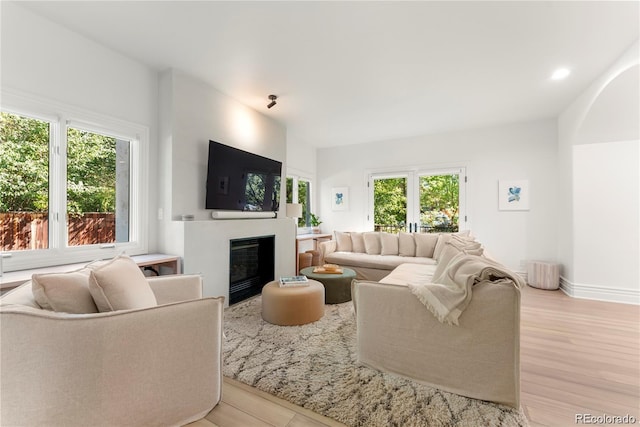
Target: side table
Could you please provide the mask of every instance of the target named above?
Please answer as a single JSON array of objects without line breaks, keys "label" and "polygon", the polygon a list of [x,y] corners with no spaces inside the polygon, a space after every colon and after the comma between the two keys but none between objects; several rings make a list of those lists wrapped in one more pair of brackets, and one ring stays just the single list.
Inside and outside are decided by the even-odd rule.
[{"label": "side table", "polygon": [[539,261],[529,261],[527,267],[527,281],[530,286],[541,289],[550,290],[557,290],[559,287],[559,264],[553,262]]},{"label": "side table", "polygon": [[325,302],[328,304],[333,304],[351,301],[352,297],[351,292],[351,281],[356,278],[356,274],[354,270],[342,267],[343,272],[339,274],[314,273],[313,271],[315,267],[308,267],[301,270],[300,274],[323,284],[325,289]]}]

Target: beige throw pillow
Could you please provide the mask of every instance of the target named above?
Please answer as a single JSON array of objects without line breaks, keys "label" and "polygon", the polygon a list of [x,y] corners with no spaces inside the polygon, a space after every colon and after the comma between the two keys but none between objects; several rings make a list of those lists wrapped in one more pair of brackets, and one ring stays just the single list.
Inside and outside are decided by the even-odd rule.
[{"label": "beige throw pillow", "polygon": [[385,232],[380,233],[381,251],[381,255],[398,255],[399,251],[399,242],[398,235]]},{"label": "beige throw pillow", "polygon": [[134,261],[127,256],[122,255],[115,258],[106,264],[93,269],[90,274],[89,287],[92,296],[100,312],[145,308],[156,306],[157,302],[155,296],[142,272]]},{"label": "beige throw pillow", "polygon": [[433,258],[435,248],[437,243],[439,239],[439,234],[427,233],[422,234],[416,233],[414,236],[416,247],[416,257],[422,257]]},{"label": "beige throw pillow", "polygon": [[58,273],[36,274],[32,275],[32,291],[35,301],[44,309],[59,312],[78,314],[97,313],[98,309],[95,304],[89,289],[89,283],[90,269],[82,269],[65,273]]},{"label": "beige throw pillow", "polygon": [[336,243],[336,251],[345,252],[353,252],[353,247],[350,233],[335,231]]},{"label": "beige throw pillow", "polygon": [[351,235],[352,245],[352,249],[354,253],[365,253],[366,251],[364,241],[363,233],[361,232],[351,232],[350,235]]},{"label": "beige throw pillow", "polygon": [[416,257],[416,245],[413,234],[404,232],[400,232],[398,236],[399,244],[399,252],[398,250],[400,256],[412,257]]},{"label": "beige throw pillow", "polygon": [[380,232],[365,232],[363,235],[364,239],[365,249],[367,254],[374,254],[378,255],[381,253],[381,249]]},{"label": "beige throw pillow", "polygon": [[448,242],[454,237],[459,239],[463,239],[467,241],[475,241],[475,238],[471,236],[469,230],[464,230],[459,232],[453,233],[444,233],[439,235],[438,241],[434,250],[433,257],[434,259],[439,260],[440,255],[446,244]]}]

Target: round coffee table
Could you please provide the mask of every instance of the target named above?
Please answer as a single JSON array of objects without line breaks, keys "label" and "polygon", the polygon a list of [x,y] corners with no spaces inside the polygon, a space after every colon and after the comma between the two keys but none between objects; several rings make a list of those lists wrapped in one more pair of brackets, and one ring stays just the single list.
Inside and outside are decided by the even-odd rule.
[{"label": "round coffee table", "polygon": [[325,289],[321,283],[313,280],[309,280],[309,286],[289,287],[280,287],[279,281],[274,281],[270,282],[262,288],[262,318],[266,321],[273,324],[283,326],[302,325],[316,321],[323,317],[324,313],[324,297]]},{"label": "round coffee table", "polygon": [[354,270],[347,268],[342,268],[343,272],[339,274],[315,273],[313,271],[315,267],[308,267],[301,270],[299,273],[309,278],[320,282],[324,285],[325,291],[325,302],[328,304],[333,304],[346,302],[352,300],[351,291],[351,281],[356,278],[356,274]]}]

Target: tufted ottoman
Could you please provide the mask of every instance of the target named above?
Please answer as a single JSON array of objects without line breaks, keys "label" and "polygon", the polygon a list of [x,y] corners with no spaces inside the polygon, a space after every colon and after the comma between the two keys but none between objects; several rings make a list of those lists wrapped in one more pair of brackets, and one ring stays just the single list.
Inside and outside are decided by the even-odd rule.
[{"label": "tufted ottoman", "polygon": [[262,290],[262,318],[268,322],[277,325],[286,326],[307,324],[318,320],[324,316],[324,298],[325,290],[322,284],[314,280],[309,280],[309,286],[299,287],[280,287],[278,281],[273,281],[264,286]]}]

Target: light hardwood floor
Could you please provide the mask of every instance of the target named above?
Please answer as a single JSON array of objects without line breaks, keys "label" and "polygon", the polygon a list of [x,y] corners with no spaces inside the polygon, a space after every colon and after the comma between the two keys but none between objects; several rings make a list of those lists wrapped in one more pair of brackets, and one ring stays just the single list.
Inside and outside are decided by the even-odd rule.
[{"label": "light hardwood floor", "polygon": [[[636,306],[570,298],[560,291],[547,291],[526,287],[522,293],[521,328],[521,404],[531,426],[565,426],[576,425],[576,414],[632,416],[640,423],[640,307]],[[197,427],[273,426],[284,427],[321,426],[338,426],[342,424],[225,377],[222,402],[204,419],[192,424]]]}]

